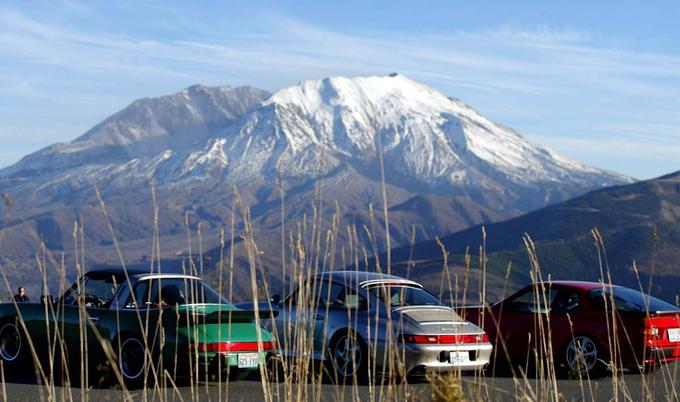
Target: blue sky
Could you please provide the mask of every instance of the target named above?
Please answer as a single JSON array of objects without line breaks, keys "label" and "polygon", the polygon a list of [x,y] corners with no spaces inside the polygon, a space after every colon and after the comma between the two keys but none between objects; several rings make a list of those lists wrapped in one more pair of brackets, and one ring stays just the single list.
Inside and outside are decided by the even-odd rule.
[{"label": "blue sky", "polygon": [[272,91],[303,80],[329,76],[383,75],[396,71],[433,86],[468,103],[492,119],[515,128],[528,137],[577,160],[644,179],[680,170],[680,9],[679,1],[636,2],[630,1],[548,1],[404,2],[388,1],[207,2],[166,1],[148,2],[2,1],[0,11],[0,166],[10,165],[24,155],[55,142],[71,140],[137,98],[169,94],[196,83],[211,85],[251,85]]}]

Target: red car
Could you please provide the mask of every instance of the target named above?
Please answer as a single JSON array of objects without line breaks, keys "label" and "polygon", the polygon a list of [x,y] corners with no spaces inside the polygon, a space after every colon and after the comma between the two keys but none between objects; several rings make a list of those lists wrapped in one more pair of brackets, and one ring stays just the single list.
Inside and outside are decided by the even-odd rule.
[{"label": "red car", "polygon": [[680,359],[680,310],[677,306],[628,288],[589,282],[565,281],[555,281],[530,284],[510,296],[491,305],[485,309],[466,307],[462,312],[466,319],[481,326],[488,334],[494,345],[494,354],[497,361],[504,361],[523,366],[529,361],[553,362],[563,371],[583,375],[603,374],[609,364],[613,362],[615,367],[642,370],[652,368],[661,363]]}]

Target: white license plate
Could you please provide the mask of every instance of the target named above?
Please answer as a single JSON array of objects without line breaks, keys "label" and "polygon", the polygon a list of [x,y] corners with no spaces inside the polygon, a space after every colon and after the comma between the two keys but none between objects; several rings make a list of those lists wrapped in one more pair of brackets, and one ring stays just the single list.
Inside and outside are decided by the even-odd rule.
[{"label": "white license plate", "polygon": [[238,353],[238,368],[250,368],[257,367],[259,363],[259,353]]},{"label": "white license plate", "polygon": [[454,351],[449,353],[449,363],[457,365],[466,364],[470,362],[469,357],[469,352],[465,351],[460,352],[458,351]]},{"label": "white license plate", "polygon": [[674,328],[668,330],[668,335],[669,341],[674,342],[680,342],[680,328]]}]

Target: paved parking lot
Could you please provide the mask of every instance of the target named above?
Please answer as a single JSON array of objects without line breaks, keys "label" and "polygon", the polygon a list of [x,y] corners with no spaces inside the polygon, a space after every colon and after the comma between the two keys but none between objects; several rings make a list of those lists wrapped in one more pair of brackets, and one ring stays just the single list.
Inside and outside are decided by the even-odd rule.
[{"label": "paved parking lot", "polygon": [[[653,400],[666,401],[680,401],[677,389],[680,385],[680,364],[672,364],[647,375],[633,374],[622,374],[617,378],[608,377],[590,381],[566,380],[558,380],[557,384],[560,394],[560,399],[568,401],[606,401],[616,399],[620,400],[641,401],[650,395]],[[193,400],[210,401],[227,400],[253,402],[265,400],[262,384],[257,377],[228,383],[213,383],[201,384],[196,387],[181,386],[175,390],[169,389],[162,396],[152,389],[144,391],[131,391],[134,400],[143,400],[145,391],[147,400],[189,401]],[[323,384],[317,387],[310,385],[298,384],[293,397],[301,396],[310,400],[330,401],[371,400],[392,400],[396,398],[404,400],[429,400],[431,385],[424,381],[416,381],[406,387],[401,387],[395,393],[379,386],[338,386],[331,384]],[[480,381],[467,375],[463,380],[466,391],[473,394],[479,391],[487,400],[512,401],[523,395],[540,400],[547,400],[553,397],[550,385],[546,383],[541,384],[537,379],[529,379],[525,382],[508,377],[486,378]],[[46,388],[24,379],[10,376],[4,385],[8,401],[34,401],[48,399]],[[89,389],[86,396],[89,401],[118,401],[124,399],[123,391],[116,389]],[[81,388],[56,387],[55,394],[57,400],[82,400]],[[287,400],[286,387],[282,384],[270,384],[269,389],[274,400],[283,401]]]}]

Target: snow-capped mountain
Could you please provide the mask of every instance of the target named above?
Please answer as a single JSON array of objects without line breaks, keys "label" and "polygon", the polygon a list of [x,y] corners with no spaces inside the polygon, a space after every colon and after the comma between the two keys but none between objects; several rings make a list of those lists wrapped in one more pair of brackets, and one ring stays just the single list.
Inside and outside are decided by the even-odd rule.
[{"label": "snow-capped mountain", "polygon": [[[447,194],[464,194],[468,191],[511,190],[517,192],[516,199],[500,208],[517,207],[522,209],[557,200],[584,190],[628,181],[625,177],[577,163],[526,139],[512,129],[490,121],[462,102],[400,75],[394,74],[386,77],[345,78],[339,77],[303,82],[298,85],[278,91],[236,125],[227,128],[220,136],[228,140],[222,147],[224,158],[233,162],[229,168],[229,176],[236,181],[247,181],[278,176],[305,179],[328,174],[344,165],[349,165],[370,175],[375,169],[378,153],[382,148],[388,180],[405,186]],[[549,191],[564,192],[562,196],[552,196]]]},{"label": "snow-capped mountain", "polygon": [[[184,215],[189,214],[193,222],[202,221],[207,232],[229,223],[234,187],[250,205],[255,227],[259,227],[263,243],[280,234],[280,187],[284,190],[287,204],[285,220],[291,224],[309,212],[309,204],[320,190],[340,208],[346,224],[366,224],[369,204],[380,205],[380,161],[382,155],[391,213],[391,233],[397,245],[407,243],[414,227],[418,239],[426,239],[483,222],[494,221],[581,194],[595,188],[629,182],[629,178],[572,161],[525,138],[509,128],[491,121],[460,101],[401,75],[348,78],[338,77],[306,81],[271,94],[251,87],[191,87],[174,95],[138,100],[71,142],[53,145],[23,158],[20,162],[0,171],[0,192],[13,202],[0,205],[0,249],[8,255],[33,255],[35,238],[42,238],[51,249],[71,250],[73,221],[90,218],[89,244],[101,245],[103,255],[110,240],[93,198],[93,184],[99,188],[106,199],[110,215],[130,258],[143,258],[151,232],[149,182],[157,186],[162,218],[160,235],[168,245],[166,251],[174,253],[182,247]],[[384,234],[376,234],[378,247]]]},{"label": "snow-capped mountain", "polygon": [[526,139],[511,129],[490,121],[462,102],[400,75],[394,74],[386,77],[332,78],[304,82],[278,91],[266,100],[267,93],[251,88],[209,88],[194,86],[174,95],[137,101],[72,142],[52,146],[28,156],[14,166],[0,172],[0,177],[49,177],[48,186],[78,183],[127,186],[154,178],[161,184],[186,186],[186,180],[219,180],[238,185],[265,185],[278,178],[294,180],[295,184],[327,175],[349,166],[361,174],[375,178],[381,149],[384,154],[386,178],[389,182],[413,190],[450,195],[465,195],[500,209],[530,209],[595,188],[629,181],[625,177],[577,163]]},{"label": "snow-capped mountain", "polygon": [[136,159],[142,162],[162,158],[168,151],[185,149],[189,147],[201,147],[210,136],[217,132],[271,95],[265,91],[250,87],[233,88],[228,86],[210,87],[195,85],[173,95],[137,100],[121,111],[106,119],[72,142],[56,144],[23,158],[20,162],[0,172],[0,176],[32,176],[37,173],[41,175],[94,165],[119,165]]}]

